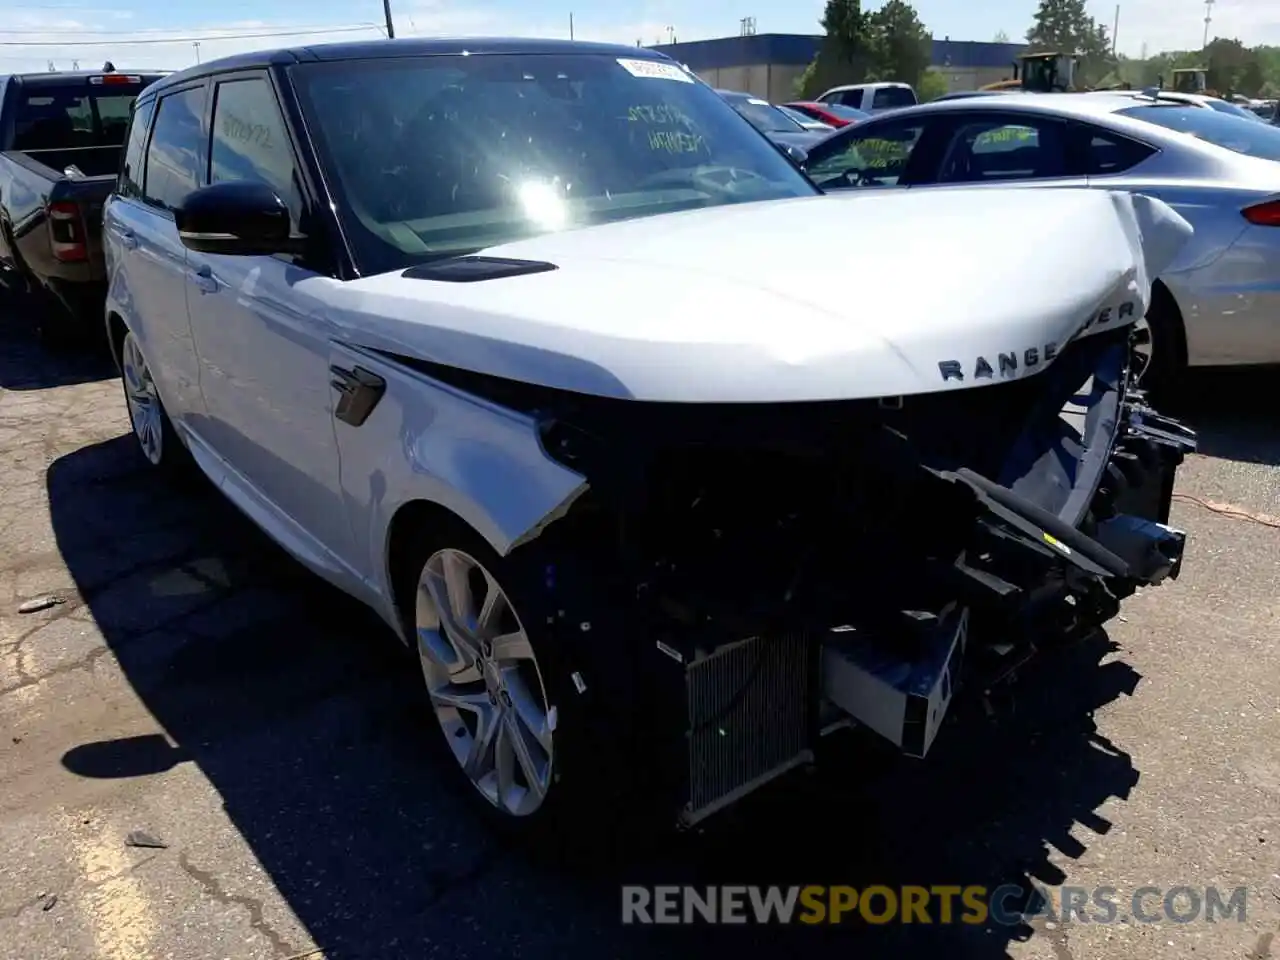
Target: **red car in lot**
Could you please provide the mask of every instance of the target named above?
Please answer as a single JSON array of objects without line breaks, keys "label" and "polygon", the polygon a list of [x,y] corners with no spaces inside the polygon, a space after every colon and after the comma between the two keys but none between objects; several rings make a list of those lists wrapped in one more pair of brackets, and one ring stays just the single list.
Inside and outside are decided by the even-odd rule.
[{"label": "red car in lot", "polygon": [[837,128],[856,123],[869,118],[870,114],[847,105],[823,102],[800,101],[783,104],[787,107],[802,113],[816,120]]}]

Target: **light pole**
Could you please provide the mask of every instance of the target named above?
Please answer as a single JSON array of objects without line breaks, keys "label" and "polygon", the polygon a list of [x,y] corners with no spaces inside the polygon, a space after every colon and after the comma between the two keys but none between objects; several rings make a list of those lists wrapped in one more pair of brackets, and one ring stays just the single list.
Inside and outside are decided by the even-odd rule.
[{"label": "light pole", "polygon": [[385,22],[387,35],[389,39],[394,39],[395,35],[391,9],[390,0],[383,0]]},{"label": "light pole", "polygon": [[200,41],[193,41],[193,46],[197,65],[201,64],[200,63]]}]

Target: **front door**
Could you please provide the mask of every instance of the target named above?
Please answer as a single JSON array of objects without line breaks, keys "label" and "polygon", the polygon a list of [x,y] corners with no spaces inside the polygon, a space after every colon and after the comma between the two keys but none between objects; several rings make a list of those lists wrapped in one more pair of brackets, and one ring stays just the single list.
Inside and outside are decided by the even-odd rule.
[{"label": "front door", "polygon": [[[285,528],[274,531],[316,566],[345,577],[351,552],[350,528],[340,491],[328,346],[333,332],[320,306],[307,291],[323,278],[283,256],[226,256],[188,251],[189,310],[201,368],[201,386],[209,414],[208,442],[279,516]],[[303,204],[294,149],[280,111],[274,87],[265,74],[256,72],[220,77],[212,92],[209,181],[256,180],[269,184],[290,205],[297,233]]]},{"label": "front door", "polygon": [[914,116],[868,122],[851,126],[819,143],[810,152],[805,169],[812,180],[824,190],[906,187],[914,184],[921,169],[927,170],[934,137],[929,117]]}]

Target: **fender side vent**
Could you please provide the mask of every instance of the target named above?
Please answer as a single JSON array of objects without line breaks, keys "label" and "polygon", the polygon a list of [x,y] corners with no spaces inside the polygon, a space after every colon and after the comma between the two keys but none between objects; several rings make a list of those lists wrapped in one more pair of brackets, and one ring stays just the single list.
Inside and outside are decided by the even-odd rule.
[{"label": "fender side vent", "polygon": [[558,266],[549,262],[480,256],[465,256],[423,264],[406,269],[401,276],[408,278],[460,283],[465,283],[528,275],[557,270]]}]

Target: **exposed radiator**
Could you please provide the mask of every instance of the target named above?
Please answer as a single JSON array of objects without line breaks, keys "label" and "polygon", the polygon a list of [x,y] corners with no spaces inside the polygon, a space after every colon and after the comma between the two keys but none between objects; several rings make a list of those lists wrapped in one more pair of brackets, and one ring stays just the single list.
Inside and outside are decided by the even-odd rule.
[{"label": "exposed radiator", "polygon": [[802,633],[780,637],[753,638],[722,647],[686,668],[688,768],[688,792],[682,820],[692,824],[810,758],[811,704],[814,671],[813,648]]}]

